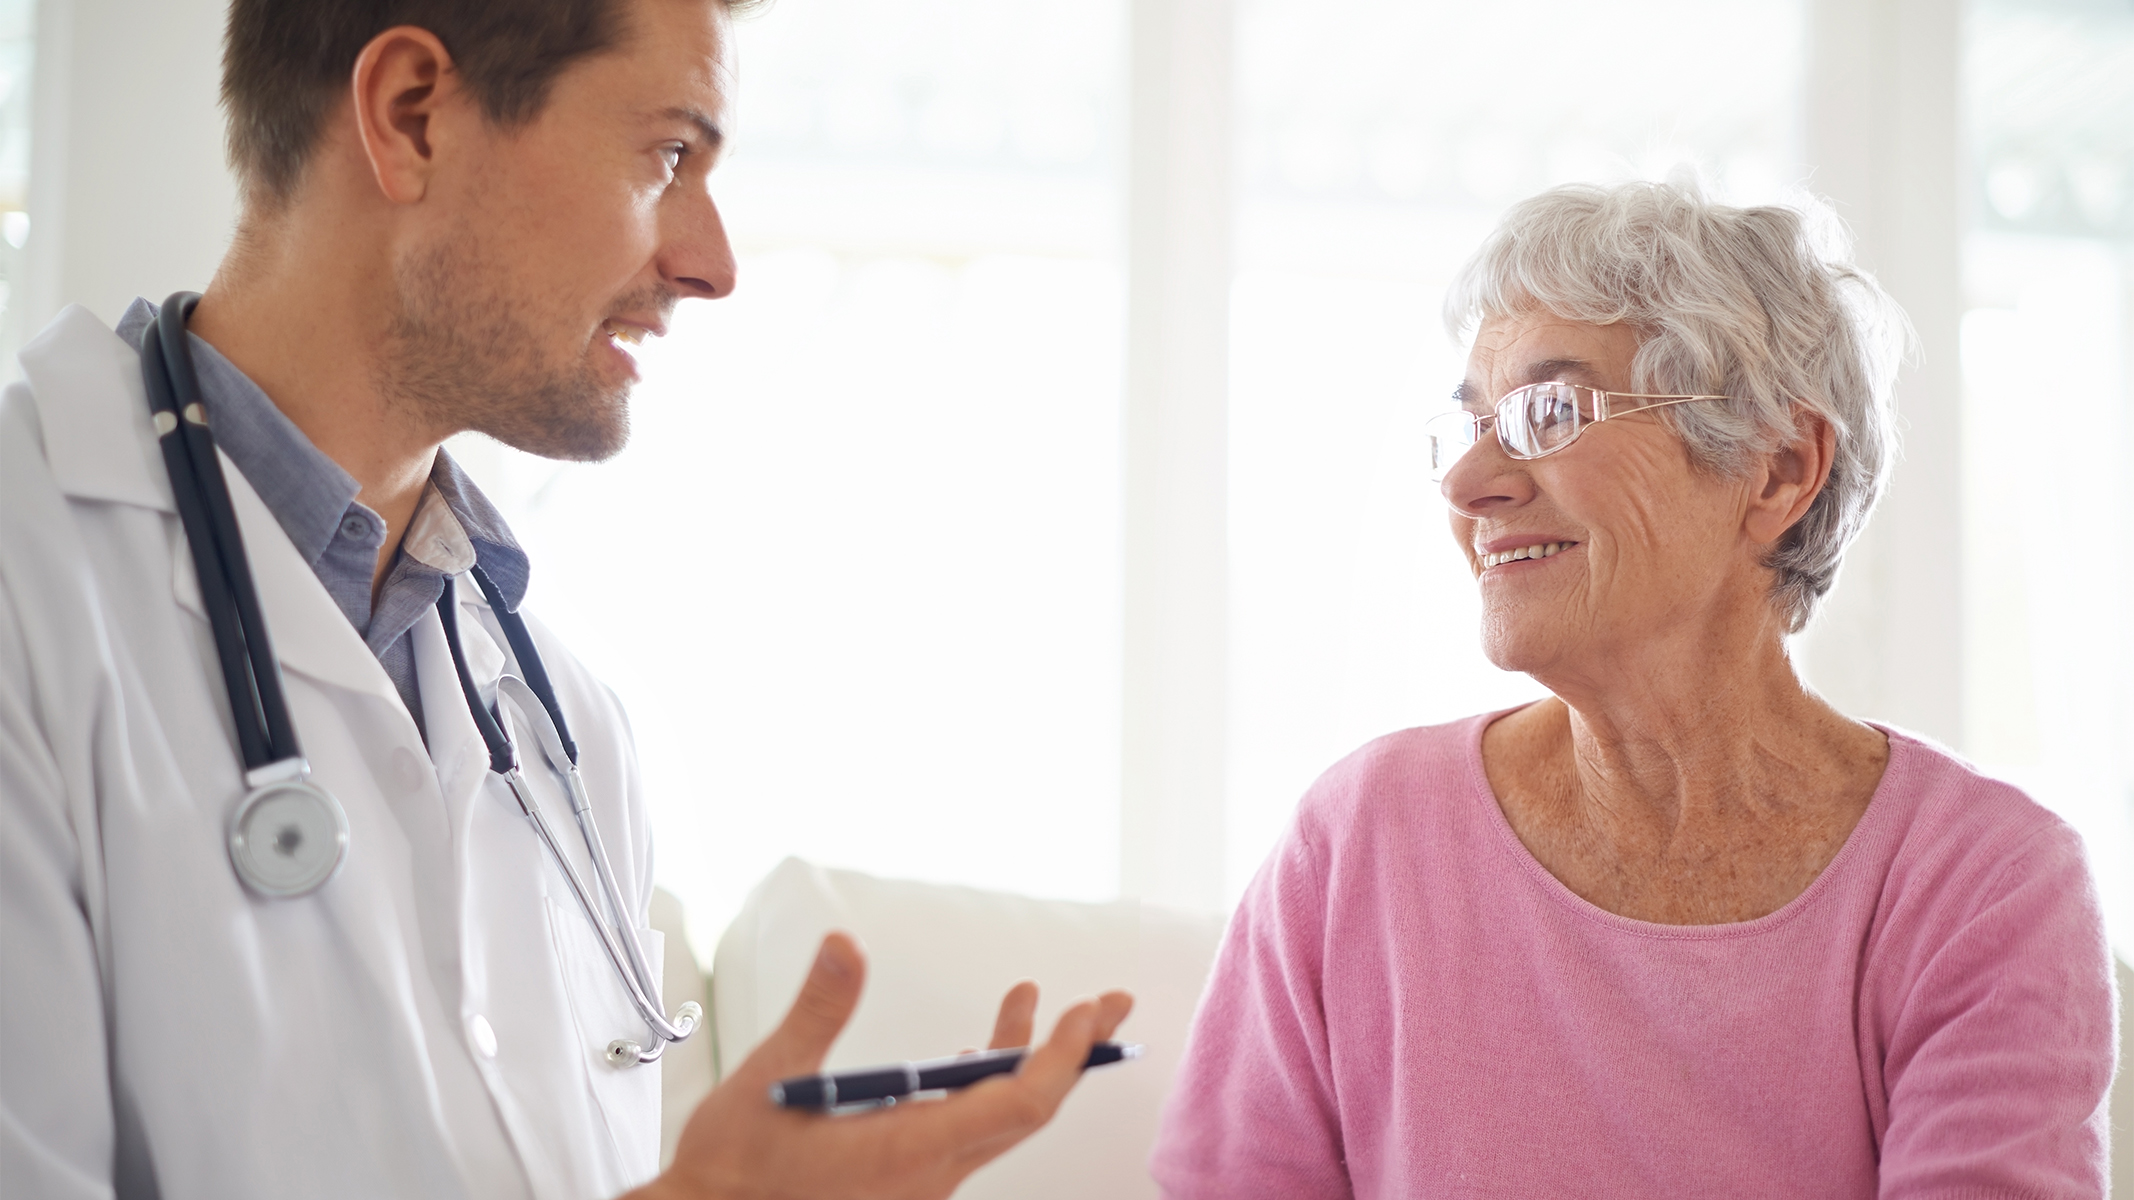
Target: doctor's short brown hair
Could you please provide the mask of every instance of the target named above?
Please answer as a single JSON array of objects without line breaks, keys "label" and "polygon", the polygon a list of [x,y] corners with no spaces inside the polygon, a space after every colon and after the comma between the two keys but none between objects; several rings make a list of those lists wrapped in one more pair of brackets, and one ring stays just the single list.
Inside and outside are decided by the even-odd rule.
[{"label": "doctor's short brown hair", "polygon": [[[632,0],[232,0],[226,26],[221,99],[228,118],[227,150],[249,204],[277,208],[293,196],[331,110],[347,94],[356,57],[376,34],[403,24],[428,30],[443,43],[463,84],[493,123],[507,128],[537,117],[557,76],[572,63],[615,47],[626,38]],[[725,0],[728,10],[746,6]]]}]

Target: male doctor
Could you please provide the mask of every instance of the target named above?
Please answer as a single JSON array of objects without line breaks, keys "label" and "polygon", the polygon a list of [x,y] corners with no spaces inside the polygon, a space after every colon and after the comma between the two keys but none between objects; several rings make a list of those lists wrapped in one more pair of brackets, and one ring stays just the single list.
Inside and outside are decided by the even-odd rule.
[{"label": "male doctor", "polygon": [[[833,1120],[774,1109],[767,1084],[815,1068],[857,1000],[864,965],[849,939],[831,936],[786,1021],[691,1117],[672,1169],[656,1176],[658,1066],[609,1063],[606,1045],[644,1030],[583,912],[490,763],[447,642],[456,629],[473,689],[494,704],[500,675],[524,673],[471,570],[515,610],[531,567],[502,520],[439,445],[465,429],[553,458],[600,460],[623,446],[635,342],[661,333],[676,301],[727,295],[735,267],[706,179],[719,154],[732,79],[726,8],[717,0],[234,0],[222,88],[245,206],[233,246],[189,321],[191,354],[311,777],[344,805],[349,843],[338,874],[307,896],[263,899],[235,874],[225,826],[246,785],[201,590],[144,393],[139,347],[153,310],[140,302],[112,329],[70,307],[21,354],[25,378],[0,402],[0,1191],[13,1200],[52,1197],[602,1197],[938,1196],[1051,1117],[1093,1042],[1111,1035],[1130,1003],[1120,992],[1071,1007],[1021,1071],[938,1102]],[[651,893],[651,849],[629,733],[615,699],[538,623],[532,631],[576,740],[594,814],[640,928]],[[1004,999],[993,1044],[1027,1042],[1036,992],[1025,984]],[[529,763],[525,776],[556,822],[569,810],[554,774]]]}]

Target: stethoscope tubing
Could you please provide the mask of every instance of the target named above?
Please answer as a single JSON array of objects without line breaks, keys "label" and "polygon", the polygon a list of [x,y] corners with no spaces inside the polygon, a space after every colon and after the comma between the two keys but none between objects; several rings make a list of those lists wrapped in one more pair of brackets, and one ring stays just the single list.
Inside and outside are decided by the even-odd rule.
[{"label": "stethoscope tubing", "polygon": [[[499,680],[499,693],[510,696],[522,713],[539,720],[535,731],[551,767],[563,777],[570,804],[617,927],[628,928],[628,907],[622,900],[577,762],[579,755],[543,661],[523,619],[517,615],[488,575],[477,567],[470,572],[489,603],[523,674],[523,679],[506,675]],[[622,938],[639,990],[656,997],[659,988],[635,936]],[[670,1038],[674,1027],[664,1022],[655,1005],[641,1006],[649,1024]],[[508,739],[508,731],[498,722],[497,734]],[[537,821],[545,822],[536,809],[529,813]]]},{"label": "stethoscope tubing", "polygon": [[181,523],[195,552],[194,563],[233,711],[233,719],[250,786],[260,786],[255,774],[278,763],[303,761],[300,747],[287,707],[280,673],[198,387],[184,322],[201,297],[182,291],[168,298],[144,333],[143,376]]},{"label": "stethoscope tubing", "polygon": [[628,910],[617,884],[579,771],[574,764],[563,775],[572,802],[574,818],[589,849],[596,876],[604,892],[619,929],[624,931],[620,938],[631,965],[636,984],[640,1013],[659,1036],[667,1040],[679,1040],[696,1027],[692,1020],[687,1028],[668,1022],[651,1001],[660,989],[638,939],[629,930]]},{"label": "stethoscope tubing", "polygon": [[[661,991],[628,921],[629,908],[620,895],[577,763],[578,751],[542,659],[523,618],[517,614],[489,575],[477,565],[469,572],[489,604],[524,677],[505,676],[499,680],[499,695],[509,695],[527,719],[536,721],[537,738],[553,770],[563,778],[573,812],[615,924],[616,936],[605,922],[594,921],[610,959],[615,958],[618,939],[629,964],[615,963],[641,1016],[657,1037],[649,1058],[640,1055],[639,1061],[656,1061],[661,1040],[681,1040],[695,1028],[696,1020],[669,1024],[653,999]],[[585,888],[528,793],[517,792],[523,808],[584,902]],[[482,721],[476,721],[491,751],[493,769],[502,762],[518,763],[517,753],[501,720]],[[472,710],[480,707],[456,637],[456,610],[441,602],[439,611],[453,627],[448,641]],[[610,1058],[621,1057],[621,1043],[610,1046]],[[588,903],[587,916],[597,911]]]},{"label": "stethoscope tubing", "polygon": [[[610,1061],[656,1062],[663,1054],[666,1042],[684,1040],[694,1029],[695,1021],[685,1018],[680,1026],[669,1024],[645,993],[644,982],[638,973],[639,955],[617,945],[615,928],[605,921],[592,922],[604,952],[614,966],[637,1013],[653,1033],[650,1047],[618,1039],[606,1048]],[[598,911],[598,904],[541,813],[537,801],[521,771],[516,768],[504,778],[540,840],[557,863],[582,908],[588,912]],[[636,940],[625,933],[626,944]]]},{"label": "stethoscope tubing", "polygon": [[[606,905],[615,925],[597,923],[604,947],[626,981],[639,1014],[661,1040],[680,1040],[697,1026],[695,1018],[669,1023],[653,1001],[660,989],[637,939],[630,931],[629,909],[615,880],[577,764],[569,761],[547,705],[526,680],[507,674],[499,678],[498,696],[510,699],[525,719],[531,722],[549,763],[562,779]],[[589,899],[583,876],[567,858],[518,768],[508,779],[523,809],[582,901]]]},{"label": "stethoscope tubing", "polygon": [[[520,808],[564,876],[622,982],[635,1010],[653,1035],[648,1046],[617,1038],[606,1050],[613,1063],[658,1061],[667,1042],[684,1040],[699,1026],[702,1009],[690,1001],[670,1023],[654,999],[661,991],[630,925],[629,910],[615,881],[564,726],[552,686],[536,688],[531,681],[505,673],[498,681],[498,698],[509,699],[534,728],[551,767],[561,777],[603,895],[596,898],[549,825],[523,773],[517,748],[501,720],[501,709],[484,705],[465,658],[457,625],[456,588],[448,576],[438,606],[462,692],[491,757],[491,770],[505,780]],[[487,575],[476,566],[470,572],[491,602],[491,610],[525,672],[549,682],[523,618],[509,609]],[[611,919],[601,920],[603,901]]]}]

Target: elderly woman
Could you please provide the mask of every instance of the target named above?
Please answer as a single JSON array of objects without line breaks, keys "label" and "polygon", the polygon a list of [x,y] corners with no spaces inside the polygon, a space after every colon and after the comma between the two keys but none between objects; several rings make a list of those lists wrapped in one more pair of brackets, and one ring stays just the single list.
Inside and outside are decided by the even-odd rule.
[{"label": "elderly woman", "polygon": [[1316,782],[1233,918],[1164,1121],[1153,1170],[1171,1197],[2094,1196],[2102,1194],[2113,1015],[2102,920],[2076,834],[2026,797],[1920,738],[1842,715],[1799,681],[1784,639],[1807,624],[1883,485],[1893,453],[1889,394],[1903,319],[1874,284],[1818,242],[1816,212],[1715,206],[1684,186],[1557,189],[1518,206],[1453,287],[1447,321],[1475,334],[1456,413],[1434,425],[1433,454],[1455,541],[1478,580],[1485,653],[1553,693],[1528,707],[1390,735],[1359,750]]}]

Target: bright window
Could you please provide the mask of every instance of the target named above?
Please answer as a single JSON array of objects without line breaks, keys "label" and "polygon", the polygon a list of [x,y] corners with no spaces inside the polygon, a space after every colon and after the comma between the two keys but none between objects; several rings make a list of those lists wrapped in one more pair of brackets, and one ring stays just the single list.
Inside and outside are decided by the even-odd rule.
[{"label": "bright window", "polygon": [[2116,946],[2134,958],[2134,573],[2125,554],[2102,547],[2134,507],[2134,123],[2134,13],[2122,5],[2039,5],[1983,0],[1969,12],[1965,103],[1975,185],[1967,198],[1974,224],[1964,247],[1965,526],[1966,750],[1989,770],[2016,781],[2082,831],[2089,845]]},{"label": "bright window", "polygon": [[1311,5],[1251,0],[1240,5],[1240,231],[1232,319],[1231,455],[1234,636],[1228,884],[1241,891],[1312,778],[1350,750],[1382,733],[1519,703],[1543,694],[1529,678],[1499,672],[1480,655],[1476,587],[1448,533],[1443,506],[1421,466],[1420,423],[1462,378],[1464,350],[1447,339],[1439,313],[1450,279],[1511,203],[1559,182],[1662,178],[1683,167],[1698,169],[1721,195],[1751,203],[1775,198],[1792,179],[1801,64],[1801,7],[1792,0],[1648,0],[1632,9],[1555,0],[1508,5],[1411,4],[1395,0],[1343,0]]},{"label": "bright window", "polygon": [[8,317],[15,304],[14,289],[19,286],[29,227],[27,210],[31,136],[32,69],[35,55],[35,5],[28,0],[0,0],[0,378],[13,379],[16,371],[13,356],[20,347],[20,320]]},{"label": "bright window", "polygon": [[1121,15],[1117,7],[1014,0],[812,0],[774,5],[737,23],[741,86],[734,152],[713,179],[740,258],[740,286],[729,300],[682,305],[670,336],[645,348],[630,448],[606,465],[558,466],[479,442],[458,447],[527,543],[535,565],[530,603],[622,697],[632,717],[660,842],[659,878],[689,905],[693,938],[707,951],[748,889],[786,854],[886,873],[1075,898],[1107,898],[1117,890],[1119,434],[1123,277],[1117,254]]}]

